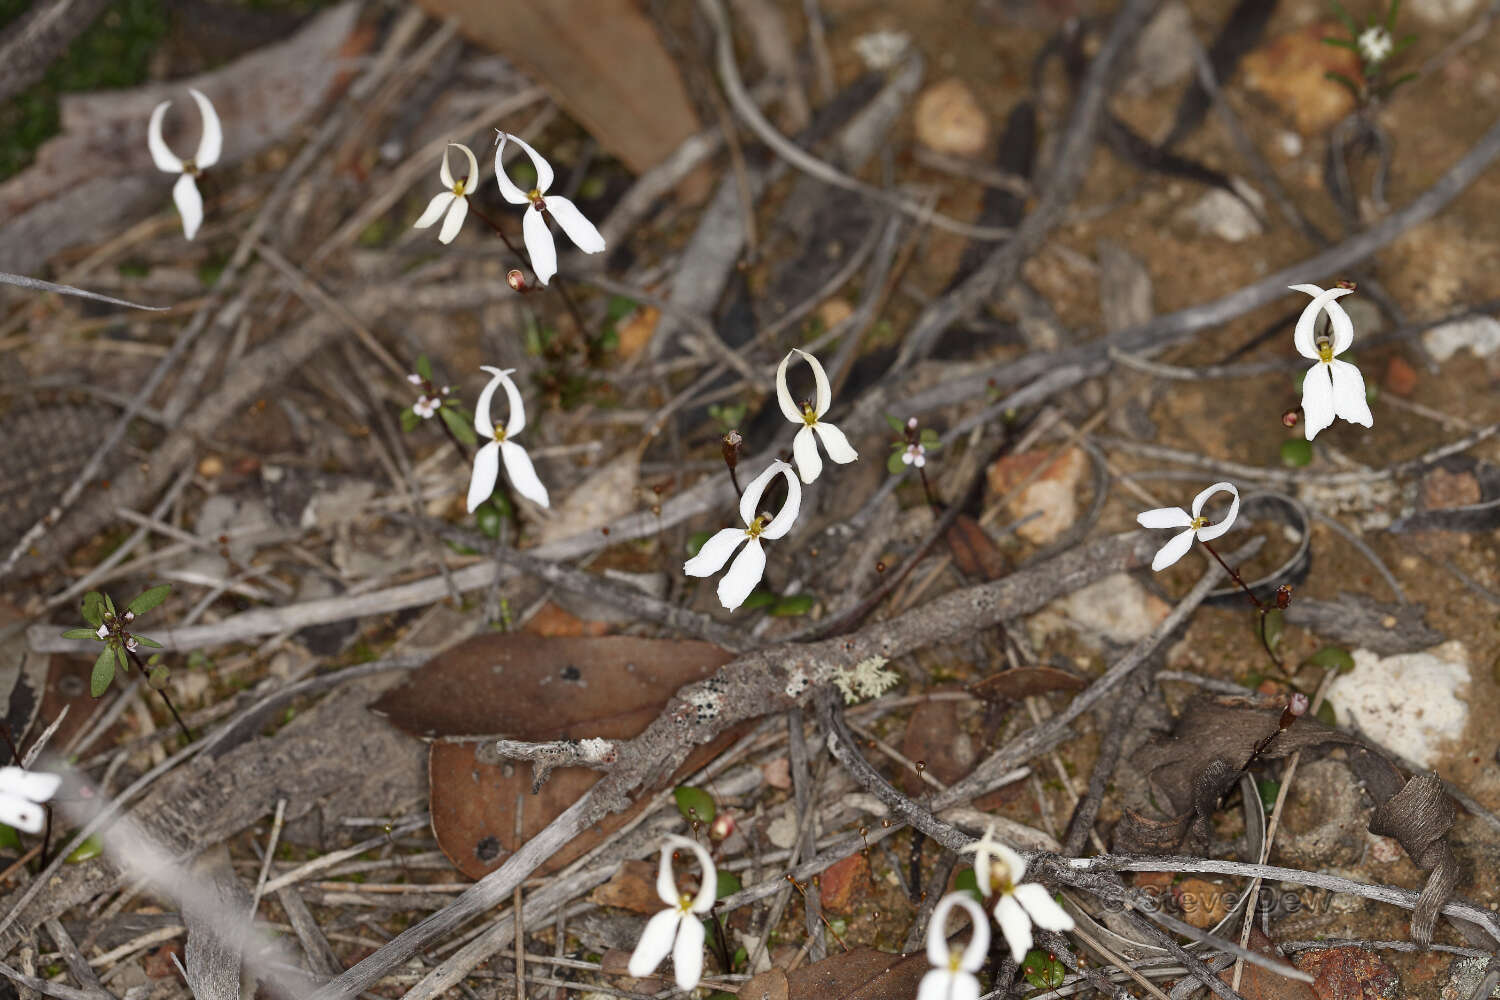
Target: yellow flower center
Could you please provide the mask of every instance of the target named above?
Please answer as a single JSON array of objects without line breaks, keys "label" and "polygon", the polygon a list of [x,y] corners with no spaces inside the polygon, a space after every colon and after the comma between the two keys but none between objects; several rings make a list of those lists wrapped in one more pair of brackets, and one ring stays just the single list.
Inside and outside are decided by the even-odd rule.
[{"label": "yellow flower center", "polygon": [[1317,349],[1320,361],[1326,364],[1331,363],[1334,357],[1333,347],[1331,342],[1326,340],[1319,343]]},{"label": "yellow flower center", "polygon": [[200,175],[200,169],[193,160],[188,160],[183,162],[183,173],[196,177]]},{"label": "yellow flower center", "polygon": [[762,514],[756,516],[746,530],[747,536],[753,539],[758,537],[765,529],[767,520],[766,515]]},{"label": "yellow flower center", "polygon": [[506,433],[504,427],[499,424],[493,424],[493,437],[496,442],[503,442],[506,438]]},{"label": "yellow flower center", "polygon": [[1206,517],[1200,516],[1193,518],[1189,526],[1191,530],[1196,531],[1204,527],[1208,522]]},{"label": "yellow flower center", "polygon": [[527,193],[527,197],[532,204],[534,206],[540,210],[546,206],[541,191],[537,188],[533,188]]},{"label": "yellow flower center", "polygon": [[691,908],[693,901],[693,897],[686,893],[681,893],[679,897],[678,908],[680,912],[685,913],[691,912]]},{"label": "yellow flower center", "polygon": [[962,950],[958,949],[951,949],[948,961],[948,968],[951,973],[956,973],[961,970],[961,966],[963,954]]},{"label": "yellow flower center", "polygon": [[806,425],[810,427],[817,424],[818,418],[811,404],[804,401],[802,404],[802,417]]},{"label": "yellow flower center", "polygon": [[462,197],[465,195],[466,184],[466,180],[462,180],[454,183],[452,191],[455,196]]}]

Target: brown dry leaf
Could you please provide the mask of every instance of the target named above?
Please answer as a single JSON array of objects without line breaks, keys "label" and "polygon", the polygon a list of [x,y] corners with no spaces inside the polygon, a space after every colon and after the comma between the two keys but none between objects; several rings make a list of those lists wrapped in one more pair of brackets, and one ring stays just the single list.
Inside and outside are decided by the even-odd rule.
[{"label": "brown dry leaf", "polygon": [[[627,739],[645,729],[679,687],[709,677],[733,655],[709,643],[619,636],[552,638],[517,633],[474,637],[439,655],[370,707],[403,729],[426,737],[471,737],[435,740],[429,751],[429,800],[434,832],[442,850],[464,874],[477,879],[497,867],[523,841],[535,835],[598,780],[599,773],[583,768],[557,768],[537,794],[532,795],[532,769],[523,763],[484,764],[475,759],[475,736],[492,735],[531,741],[582,738]],[[585,852],[635,815],[633,810],[614,814],[558,852],[540,871],[550,873]],[[678,771],[679,776],[706,763],[737,732],[732,730],[717,742],[698,749]],[[521,832],[517,840],[516,808],[521,808]]]},{"label": "brown dry leaf", "polygon": [[818,882],[823,907],[834,913],[847,913],[861,897],[867,894],[870,888],[870,872],[868,860],[863,852],[853,854],[832,865],[819,876]]},{"label": "brown dry leaf", "polygon": [[753,977],[741,987],[738,996],[741,1000],[789,1000],[789,983],[787,975],[782,969],[774,967]]},{"label": "brown dry leaf", "polygon": [[791,1000],[908,1000],[915,995],[921,978],[929,968],[925,952],[920,951],[906,956],[891,954],[864,947],[857,947],[798,969],[788,976],[788,995]]},{"label": "brown dry leaf", "polygon": [[602,3],[592,0],[419,0],[419,5],[440,19],[456,19],[464,36],[503,55],[527,69],[607,150],[637,174],[657,164],[701,128],[671,54],[666,52],[650,21],[634,3]]},{"label": "brown dry leaf", "polygon": [[1006,574],[1008,568],[1006,559],[994,541],[977,521],[967,515],[959,514],[945,534],[945,541],[956,566],[967,576],[982,580],[994,580]]},{"label": "brown dry leaf", "polygon": [[[968,774],[974,763],[975,753],[973,742],[960,724],[959,703],[951,700],[930,700],[919,703],[910,717],[900,749],[907,758],[920,766],[940,782],[951,784]],[[902,783],[909,795],[922,794],[928,785],[906,768],[902,776]],[[933,690],[955,690],[951,687]]]},{"label": "brown dry leaf", "polygon": [[1035,666],[1005,670],[987,677],[969,686],[968,692],[987,701],[1000,702],[1018,701],[1030,696],[1061,690],[1082,690],[1086,685],[1085,680],[1067,671],[1047,666]]},{"label": "brown dry leaf", "polygon": [[599,905],[615,907],[642,914],[653,914],[662,909],[662,903],[656,892],[655,885],[657,866],[649,861],[632,859],[623,862],[614,876],[591,892],[588,897],[589,901]]},{"label": "brown dry leaf", "polygon": [[[1323,996],[1306,983],[1288,978],[1254,964],[1244,963],[1239,993],[1248,1000],[1319,1000]],[[1253,951],[1284,962],[1284,957],[1260,930],[1252,928],[1249,946]],[[1232,982],[1233,966],[1219,974],[1222,981]],[[1296,964],[1303,968],[1303,961],[1299,958]]]}]

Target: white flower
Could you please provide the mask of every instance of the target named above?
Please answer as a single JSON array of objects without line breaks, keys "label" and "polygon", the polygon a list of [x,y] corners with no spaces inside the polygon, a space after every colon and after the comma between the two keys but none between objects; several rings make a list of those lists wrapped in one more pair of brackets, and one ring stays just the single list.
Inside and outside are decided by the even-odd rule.
[{"label": "white flower", "polygon": [[[656,914],[648,923],[628,963],[628,971],[632,977],[642,978],[650,974],[670,952],[673,957],[676,984],[680,989],[691,990],[697,987],[702,973],[705,930],[698,916],[710,910],[717,896],[717,872],[708,852],[698,844],[681,836],[671,835],[666,838],[662,848],[657,884],[658,895],[669,908]],[[696,855],[701,870],[701,883],[696,897],[678,891],[672,871],[671,860],[674,848],[688,849]]]},{"label": "white flower", "polygon": [[[433,197],[422,214],[414,224],[413,228],[424,229],[433,225],[441,216],[444,220],[438,236],[440,243],[449,244],[456,237],[468,212],[468,198],[478,184],[478,168],[475,154],[466,145],[450,142],[444,151],[440,172],[440,181],[447,190]],[[448,151],[452,148],[458,148],[463,152],[469,162],[469,171],[464,179],[456,181],[451,172]]]},{"label": "white flower", "polygon": [[[776,391],[780,408],[788,420],[803,426],[794,437],[793,450],[798,472],[804,483],[812,483],[823,469],[815,438],[821,438],[831,460],[840,465],[857,461],[858,454],[838,428],[819,419],[829,410],[831,398],[830,386],[824,369],[814,356],[795,347],[782,361],[776,374]],[[811,368],[815,383],[815,401],[811,404],[804,402],[800,409],[794,404],[787,385],[787,367],[794,354],[803,357]]]},{"label": "white flower", "polygon": [[[1353,291],[1346,288],[1323,289],[1311,283],[1289,286],[1314,297],[1298,319],[1294,336],[1294,344],[1299,354],[1315,362],[1304,377],[1302,404],[1305,416],[1306,438],[1312,441],[1318,432],[1331,425],[1336,417],[1368,427],[1373,424],[1362,375],[1354,364],[1336,359],[1352,345],[1353,329],[1351,318],[1336,299]],[[1314,327],[1318,314],[1326,309],[1330,318],[1331,338],[1314,339]]]},{"label": "white flower", "polygon": [[[526,425],[523,403],[518,389],[509,376],[513,369],[503,371],[487,366],[481,366],[494,376],[482,391],[477,402],[475,416],[475,431],[482,438],[490,440],[476,452],[466,506],[471,513],[493,493],[502,458],[509,480],[519,494],[544,507],[549,507],[548,492],[538,478],[527,452],[512,440]],[[497,387],[504,385],[509,405],[508,419],[503,427],[493,422],[490,413],[491,400]]]},{"label": "white flower", "polygon": [[440,399],[423,395],[418,398],[417,402],[413,404],[412,409],[415,414],[423,419],[429,419],[434,416],[440,405]]},{"label": "white flower", "polygon": [[185,236],[189,241],[194,238],[203,220],[203,202],[195,180],[201,171],[217,163],[222,151],[222,128],[215,109],[207,97],[197,89],[188,89],[197,104],[202,118],[202,132],[195,156],[189,161],[180,160],[167,146],[162,135],[162,121],[171,101],[163,101],[153,109],[148,128],[148,146],[155,165],[164,172],[181,174],[173,189],[173,198],[182,218]]},{"label": "white flower", "polygon": [[420,386],[424,383],[424,379],[419,373],[409,373],[407,376],[407,381],[411,384]]},{"label": "white flower", "polygon": [[[501,132],[495,154],[496,178],[503,197],[512,204],[529,206],[523,216],[523,235],[533,268],[541,284],[546,285],[557,270],[557,255],[554,241],[543,214],[550,215],[577,246],[586,253],[599,253],[605,249],[605,241],[593,224],[588,221],[571,201],[560,196],[544,197],[553,180],[553,169],[529,144],[519,137]],[[501,157],[505,144],[509,139],[517,142],[528,155],[536,171],[536,187],[524,193],[506,174]]]},{"label": "white flower", "polygon": [[[990,933],[987,919],[983,910],[966,890],[945,895],[937,904],[930,919],[927,936],[927,950],[929,961],[933,967],[920,981],[917,1000],[978,1000],[981,993],[979,981],[974,974],[983,966],[989,947]],[[949,949],[945,928],[946,918],[954,906],[960,906],[970,914],[972,930],[969,942],[961,949]]]},{"label": "white flower", "polygon": [[902,452],[901,459],[904,464],[912,465],[920,469],[924,467],[926,460],[925,455],[927,450],[919,443],[912,443]]},{"label": "white flower", "polygon": [[[721,569],[742,541],[749,540],[718,585],[717,592],[723,606],[731,612],[739,607],[762,578],[767,560],[760,539],[776,539],[785,535],[794,523],[800,507],[801,488],[789,463],[775,460],[747,486],[739,501],[739,511],[746,528],[725,528],[716,533],[705,542],[697,554],[684,564],[684,572],[690,576],[706,577]],[[758,513],[757,507],[771,479],[781,473],[787,481],[788,495],[783,507],[768,523],[765,515]]]},{"label": "white flower", "polygon": [[0,821],[19,830],[33,834],[41,832],[44,822],[44,811],[39,805],[51,798],[61,783],[61,778],[56,775],[28,771],[18,767],[9,766],[0,768]]},{"label": "white flower", "polygon": [[1367,64],[1374,65],[1383,62],[1393,51],[1393,41],[1389,32],[1383,26],[1373,25],[1364,30],[1357,38],[1357,48]]},{"label": "white flower", "polygon": [[[1140,513],[1136,519],[1141,526],[1152,529],[1185,528],[1182,532],[1172,537],[1155,555],[1152,565],[1153,571],[1158,571],[1175,563],[1189,550],[1195,537],[1208,542],[1226,533],[1236,519],[1239,507],[1239,495],[1236,487],[1230,482],[1218,482],[1200,492],[1193,500],[1191,515],[1180,508],[1159,508]],[[1227,491],[1234,495],[1229,511],[1219,523],[1210,526],[1200,514],[1207,499],[1219,491]]]},{"label": "white flower", "polygon": [[1047,930],[1062,932],[1074,929],[1074,921],[1042,886],[1036,883],[1021,884],[1026,868],[1025,859],[1010,847],[992,838],[993,827],[987,829],[982,839],[968,848],[976,851],[974,867],[978,888],[986,898],[994,892],[1000,896],[994,910],[994,916],[1011,948],[1013,958],[1020,965],[1032,946],[1032,924]]},{"label": "white flower", "polygon": [[108,624],[101,624],[95,634],[101,639],[107,639],[109,635],[109,628]]}]

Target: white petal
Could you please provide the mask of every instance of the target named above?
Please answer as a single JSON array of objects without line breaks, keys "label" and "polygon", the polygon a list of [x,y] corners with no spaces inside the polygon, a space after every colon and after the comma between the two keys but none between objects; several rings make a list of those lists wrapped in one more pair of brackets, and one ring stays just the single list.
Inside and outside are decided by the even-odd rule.
[{"label": "white petal", "polygon": [[811,427],[805,424],[793,437],[793,453],[799,475],[804,483],[813,483],[822,471],[822,461],[818,451],[815,435]]},{"label": "white petal", "polygon": [[700,888],[689,908],[696,913],[707,913],[712,907],[717,898],[717,873],[716,868],[708,851],[695,841],[680,836],[672,835],[667,838],[669,845],[688,850],[695,855],[700,872]]},{"label": "white petal", "polygon": [[847,464],[858,460],[858,454],[842,431],[834,425],[820,421],[812,426],[820,438],[831,460],[838,464]]},{"label": "white petal", "polygon": [[1001,897],[994,910],[994,915],[1011,950],[1014,960],[1019,964],[1023,962],[1026,954],[1031,948],[1032,943],[1031,920],[1018,902],[1010,894]]},{"label": "white petal", "polygon": [[502,155],[506,144],[513,137],[506,133],[501,133],[496,149],[494,163],[497,183],[505,200],[511,204],[522,205],[530,203],[527,193],[521,190],[509,177],[504,168]]},{"label": "white petal", "polygon": [[557,256],[554,240],[543,217],[533,205],[526,209],[523,218],[523,230],[524,242],[531,259],[531,264],[540,284],[547,285],[557,270]]},{"label": "white petal", "polygon": [[1219,522],[1199,529],[1197,536],[1200,540],[1210,541],[1219,537],[1231,528],[1237,517],[1240,505],[1240,498],[1237,488],[1230,482],[1221,482],[1212,485],[1200,494],[1194,501],[1195,510],[1201,510],[1202,502],[1215,493],[1225,491],[1232,493],[1232,501],[1229,509]]},{"label": "white petal", "polygon": [[[500,370],[490,366],[481,366],[482,370],[490,372],[494,379],[493,385],[497,383],[505,388],[509,410],[504,427],[506,438],[512,438],[524,430],[527,424],[523,400],[518,388],[514,381],[509,377],[516,369]],[[484,416],[489,419],[489,411],[487,407]]]},{"label": "white petal", "polygon": [[771,463],[745,487],[739,502],[739,510],[742,521],[748,528],[756,515],[763,495],[771,479],[781,471],[779,467],[786,464],[778,460]]},{"label": "white petal", "polygon": [[788,388],[786,375],[789,362],[795,352],[788,352],[779,365],[776,376],[776,390],[778,403],[785,417],[794,424],[804,423],[803,417],[799,409],[795,405]]},{"label": "white petal", "polygon": [[825,370],[814,356],[799,349],[792,349],[804,358],[811,368],[815,383],[815,390],[814,411],[816,416],[821,417],[827,412],[831,403],[831,391]]},{"label": "white petal", "polygon": [[45,813],[43,807],[18,796],[0,795],[0,822],[28,833],[39,833],[43,830]]},{"label": "white petal", "polygon": [[964,909],[970,917],[972,929],[970,939],[964,950],[959,963],[961,969],[971,972],[976,971],[983,966],[989,947],[989,936],[988,922],[983,910],[967,891],[955,891],[944,896],[935,907],[928,927],[926,944],[929,962],[935,966],[947,967],[949,954],[946,926],[947,917],[955,905]]},{"label": "white petal", "polygon": [[479,170],[476,157],[472,150],[465,144],[452,144],[464,153],[468,161],[469,170],[464,180],[464,190],[466,194],[472,193],[477,190],[479,175]]},{"label": "white petal", "polygon": [[1325,308],[1329,308],[1335,342],[1340,335],[1341,324],[1347,324],[1346,329],[1352,340],[1352,324],[1348,323],[1348,315],[1339,307],[1336,315],[1330,307],[1337,298],[1351,293],[1352,289],[1338,288],[1323,290],[1314,285],[1297,285],[1290,288],[1313,296],[1313,300],[1305,307],[1298,320],[1294,335],[1294,344],[1299,354],[1311,360],[1319,360],[1314,333],[1317,317]]},{"label": "white petal", "polygon": [[520,495],[543,507],[550,507],[548,492],[536,473],[532,462],[524,448],[514,442],[507,440],[498,443],[507,475],[512,485]]},{"label": "white petal", "polygon": [[[1352,345],[1353,335],[1353,328],[1352,321],[1348,314],[1337,301],[1331,299],[1326,303],[1326,308],[1329,314],[1332,333],[1332,349],[1335,356],[1344,352]],[[1336,290],[1347,294],[1352,290],[1346,289]]]},{"label": "white petal", "polygon": [[802,493],[801,485],[793,474],[791,466],[786,463],[778,461],[771,466],[782,473],[787,482],[788,492],[786,502],[762,531],[761,537],[770,540],[781,538],[790,530],[799,512]]},{"label": "white petal", "polygon": [[1332,397],[1335,414],[1348,421],[1368,427],[1372,426],[1373,418],[1368,406],[1364,381],[1360,372],[1354,364],[1335,359],[1329,365],[1332,384]]},{"label": "white petal", "polygon": [[62,782],[61,776],[43,772],[31,771],[12,766],[0,768],[0,794],[18,795],[34,802],[45,802],[52,798]]},{"label": "white petal", "polygon": [[954,975],[949,992],[950,1000],[979,1000],[981,993],[979,981],[971,972],[959,972]]},{"label": "white petal", "polygon": [[604,239],[597,229],[570,200],[559,196],[545,199],[546,210],[558,224],[573,243],[581,250],[589,254],[602,252],[606,247]]},{"label": "white petal", "polygon": [[422,229],[429,228],[441,218],[451,202],[456,197],[449,190],[434,196],[414,224],[412,228]]},{"label": "white petal", "polygon": [[1137,521],[1141,526],[1152,529],[1179,528],[1191,525],[1192,518],[1186,511],[1180,508],[1158,508],[1138,514]]},{"label": "white petal", "polygon": [[650,974],[671,951],[680,921],[680,914],[674,908],[657,913],[650,919],[628,963],[628,971],[632,977],[641,978]]},{"label": "white petal", "polygon": [[476,452],[467,499],[467,510],[471,513],[493,493],[499,470],[499,444],[491,440]]},{"label": "white petal", "polygon": [[929,921],[926,937],[926,947],[929,963],[936,968],[947,969],[949,950],[947,943],[946,922],[948,914],[956,903],[956,893],[951,893],[941,898],[935,907]]},{"label": "white petal", "polygon": [[202,198],[193,176],[185,172],[173,186],[173,199],[182,219],[185,238],[190,240],[194,238],[203,220],[203,205]]},{"label": "white petal", "polygon": [[160,171],[171,173],[182,173],[184,163],[166,146],[162,132],[162,121],[166,111],[171,105],[171,101],[163,101],[154,108],[148,126],[148,148],[155,164]]},{"label": "white petal", "polygon": [[1310,441],[1322,430],[1332,424],[1335,413],[1330,367],[1320,362],[1311,367],[1304,377],[1302,401],[1306,439]]},{"label": "white petal", "polygon": [[194,157],[194,164],[201,169],[211,167],[219,161],[222,152],[223,136],[221,122],[213,105],[206,95],[196,89],[188,88],[198,107],[202,120],[202,127],[199,144]]},{"label": "white petal", "polygon": [[945,954],[942,958],[942,965],[934,968],[925,974],[919,984],[917,1000],[950,1000],[956,975],[948,970],[946,966],[947,959]]},{"label": "white petal", "polygon": [[717,591],[721,603],[727,610],[734,611],[742,604],[762,578],[767,559],[759,539],[749,539],[743,550],[736,557],[729,570],[720,580]]},{"label": "white petal", "polygon": [[1191,548],[1194,538],[1194,532],[1190,529],[1174,536],[1157,551],[1152,563],[1152,571],[1159,571],[1172,565],[1180,559]]},{"label": "white petal", "polygon": [[658,896],[664,904],[675,909],[679,903],[679,897],[672,868],[672,857],[674,846],[670,839],[661,847],[658,874],[656,884]]},{"label": "white petal", "polygon": [[1020,884],[1028,867],[1024,857],[1003,842],[995,841],[992,847],[993,852],[997,860],[1005,867],[1008,880],[1012,885]]},{"label": "white petal", "polygon": [[521,137],[509,134],[508,138],[514,140],[526,153],[530,159],[536,171],[536,190],[543,195],[549,190],[553,181],[553,171],[548,162],[532,147]]},{"label": "white petal", "polygon": [[703,949],[706,936],[704,926],[698,919],[684,915],[681,919],[673,950],[675,982],[680,989],[689,990],[696,988],[701,978],[703,965]]},{"label": "white petal", "polygon": [[451,171],[449,156],[449,151],[455,144],[449,143],[444,149],[440,166],[440,183],[451,192],[455,184],[455,179]]},{"label": "white petal", "polygon": [[1075,925],[1073,919],[1039,883],[1030,883],[1016,886],[1014,895],[1024,908],[1034,924],[1043,929],[1060,932],[1072,930]]},{"label": "white petal", "polygon": [[703,544],[698,553],[684,563],[684,574],[695,577],[707,577],[719,571],[729,559],[738,546],[747,536],[743,529],[725,528],[715,533]]},{"label": "white petal", "polygon": [[438,237],[441,244],[449,244],[455,239],[461,229],[469,207],[467,198],[454,196],[452,204],[448,210]]}]

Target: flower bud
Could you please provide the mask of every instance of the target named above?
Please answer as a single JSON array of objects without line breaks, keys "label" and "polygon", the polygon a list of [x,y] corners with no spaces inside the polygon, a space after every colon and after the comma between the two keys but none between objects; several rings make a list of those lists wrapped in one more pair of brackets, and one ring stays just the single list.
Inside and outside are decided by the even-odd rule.
[{"label": "flower bud", "polygon": [[722,437],[721,446],[723,458],[728,468],[732,470],[737,467],[740,449],[744,440],[737,430],[731,430]]},{"label": "flower bud", "polygon": [[1306,714],[1309,707],[1309,699],[1305,694],[1297,692],[1292,694],[1283,712],[1279,722],[1279,729],[1284,730],[1293,725],[1296,719]]},{"label": "flower bud", "polygon": [[507,274],[507,281],[511,288],[517,292],[522,292],[526,291],[526,284],[523,273],[518,269],[510,269]]},{"label": "flower bud", "polygon": [[1284,610],[1290,605],[1292,596],[1293,588],[1290,584],[1283,584],[1276,589],[1275,596],[1275,605],[1277,609]]},{"label": "flower bud", "polygon": [[1292,428],[1296,427],[1299,421],[1299,412],[1295,409],[1289,409],[1282,414],[1281,421],[1286,428]]},{"label": "flower bud", "polygon": [[708,835],[715,842],[721,842],[733,834],[736,824],[732,814],[725,812],[719,812],[709,826]]}]

